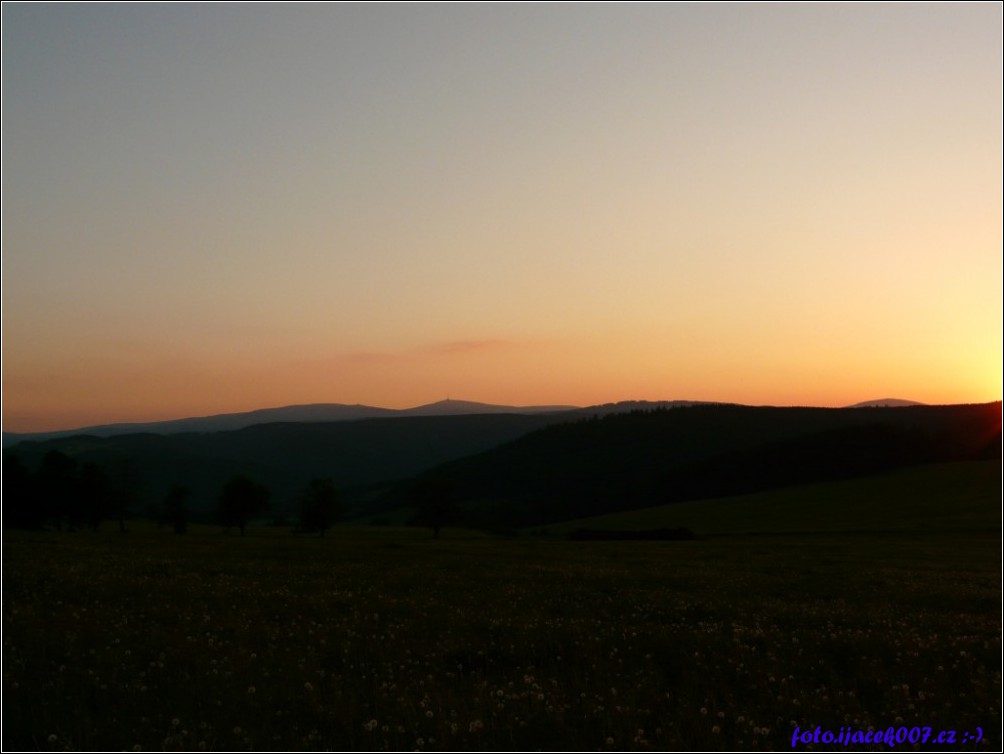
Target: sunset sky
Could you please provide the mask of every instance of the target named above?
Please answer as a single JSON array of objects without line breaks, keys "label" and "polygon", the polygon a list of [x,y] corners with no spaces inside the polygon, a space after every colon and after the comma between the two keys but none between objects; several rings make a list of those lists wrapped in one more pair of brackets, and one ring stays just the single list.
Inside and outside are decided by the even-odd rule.
[{"label": "sunset sky", "polygon": [[329,401],[403,407],[451,398],[520,405],[675,399],[834,406],[890,396],[932,403],[983,402],[1002,397],[1002,9],[995,3],[937,4],[399,5],[3,4],[2,370],[4,431],[32,431]]}]

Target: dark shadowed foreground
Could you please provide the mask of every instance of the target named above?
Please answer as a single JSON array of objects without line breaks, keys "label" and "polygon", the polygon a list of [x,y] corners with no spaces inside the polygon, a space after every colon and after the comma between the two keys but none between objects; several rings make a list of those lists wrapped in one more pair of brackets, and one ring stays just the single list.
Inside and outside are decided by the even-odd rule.
[{"label": "dark shadowed foreground", "polygon": [[[873,527],[864,512],[890,491],[888,479],[787,491],[780,502],[758,495],[757,533],[708,536],[729,529],[726,522],[625,519],[624,528],[690,525],[700,539],[689,541],[582,542],[539,534],[499,540],[447,528],[436,541],[427,529],[335,526],[325,538],[292,536],[288,529],[249,528],[246,537],[224,536],[219,528],[191,527],[185,537],[135,521],[130,532],[5,532],[3,552],[3,749],[217,750],[224,749],[790,749],[792,728],[919,726],[984,733],[978,751],[1000,748],[1001,649],[999,463],[932,470],[946,485],[903,473],[897,488],[919,500],[915,519]],[[812,532],[790,530],[791,506],[826,505]],[[859,511],[856,528],[832,511]],[[923,489],[961,489],[933,500]],[[720,509],[741,518],[740,502]]]}]

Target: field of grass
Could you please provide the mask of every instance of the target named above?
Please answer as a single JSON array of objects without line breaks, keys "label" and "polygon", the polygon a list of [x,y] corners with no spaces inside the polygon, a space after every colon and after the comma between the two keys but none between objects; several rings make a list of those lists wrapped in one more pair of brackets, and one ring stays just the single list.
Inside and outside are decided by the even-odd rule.
[{"label": "field of grass", "polygon": [[[953,749],[999,750],[1001,743],[1001,607],[1000,464],[911,470],[879,478],[692,505],[694,518],[653,523],[689,526],[700,534],[733,533],[689,542],[573,542],[540,536],[497,539],[453,529],[434,541],[427,530],[384,527],[338,527],[322,539],[292,536],[286,529],[251,528],[244,538],[197,526],[184,537],[135,521],[129,533],[3,532],[3,749],[218,750],[350,749],[439,750],[791,749],[792,728],[920,726],[983,733],[982,742]],[[791,528],[792,506],[815,512]],[[631,515],[630,528],[645,528],[650,511]]]},{"label": "field of grass", "polygon": [[702,536],[742,535],[770,533],[785,534],[806,534],[862,532],[944,533],[949,529],[958,534],[986,532],[988,526],[997,531],[1000,527],[1001,466],[998,462],[976,461],[901,469],[874,476],[783,489],[735,497],[680,503],[569,521],[535,530],[563,536],[576,528],[622,530],[685,526]]}]

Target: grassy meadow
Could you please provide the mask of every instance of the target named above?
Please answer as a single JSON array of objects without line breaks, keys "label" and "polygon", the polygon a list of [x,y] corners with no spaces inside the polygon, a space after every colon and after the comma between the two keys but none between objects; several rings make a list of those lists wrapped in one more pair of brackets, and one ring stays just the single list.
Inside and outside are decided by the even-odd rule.
[{"label": "grassy meadow", "polygon": [[[984,733],[982,741],[947,748],[990,751],[1001,747],[1001,571],[1000,464],[991,462],[922,468],[871,478],[579,521],[504,539],[448,528],[437,541],[424,529],[343,525],[322,538],[293,536],[288,529],[250,527],[244,538],[210,527],[193,527],[184,537],[136,520],[125,535],[109,524],[97,532],[3,532],[3,749],[216,750],[617,750],[712,749],[791,750],[792,729],[911,726]],[[701,538],[688,542],[571,542],[562,534],[579,526],[643,528],[688,525]]]}]

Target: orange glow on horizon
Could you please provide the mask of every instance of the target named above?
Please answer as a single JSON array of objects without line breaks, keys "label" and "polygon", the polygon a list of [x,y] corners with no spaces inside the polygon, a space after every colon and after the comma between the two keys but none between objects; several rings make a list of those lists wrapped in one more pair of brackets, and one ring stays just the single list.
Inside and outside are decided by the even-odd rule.
[{"label": "orange glow on horizon", "polygon": [[122,422],[148,422],[298,404],[321,403],[361,404],[402,409],[450,398],[506,405],[594,405],[631,400],[691,400],[766,405],[796,405],[838,407],[879,398],[901,398],[932,404],[988,402],[1001,399],[999,384],[996,394],[976,380],[959,378],[977,373],[961,370],[932,379],[931,374],[883,379],[881,365],[870,371],[842,375],[837,364],[801,364],[790,362],[744,369],[742,364],[721,360],[712,366],[684,363],[645,364],[635,369],[625,353],[604,362],[593,361],[592,350],[524,348],[508,343],[489,347],[422,348],[403,353],[352,354],[328,359],[305,358],[283,361],[242,362],[229,367],[180,361],[173,372],[162,363],[142,367],[135,365],[125,376],[108,373],[91,380],[56,369],[46,374],[24,375],[5,366],[5,392],[16,389],[28,411],[3,410],[4,432],[48,431]]},{"label": "orange glow on horizon", "polygon": [[1000,400],[1004,357],[1002,239],[1004,139],[999,4],[854,5],[662,4],[575,7],[575,23],[546,5],[478,5],[438,23],[455,11],[423,5],[339,8],[318,4],[300,12],[254,5],[238,8],[242,23],[224,23],[219,7],[18,3],[4,5],[2,347],[4,431],[41,431],[117,422],[152,421],[321,401],[402,408],[453,398],[512,405],[605,403],[640,399],[835,406],[888,397],[935,404]]}]

